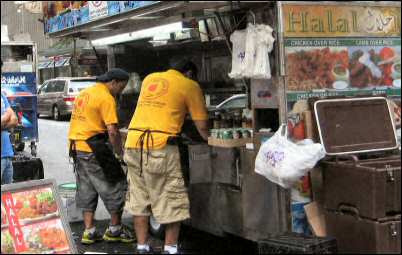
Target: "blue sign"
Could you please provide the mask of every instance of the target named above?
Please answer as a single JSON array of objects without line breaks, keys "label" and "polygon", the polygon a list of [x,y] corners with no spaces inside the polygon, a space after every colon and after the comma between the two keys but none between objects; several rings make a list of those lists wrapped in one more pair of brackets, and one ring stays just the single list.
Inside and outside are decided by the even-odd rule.
[{"label": "blue sign", "polygon": [[[52,33],[60,31],[65,29],[69,29],[77,26],[91,22],[90,15],[89,6],[87,5],[77,9],[69,10],[57,16],[45,20],[45,33]],[[141,8],[155,3],[159,1],[107,1],[108,12],[106,16],[112,16],[118,14],[123,13],[127,11],[140,8]]]},{"label": "blue sign", "polygon": [[1,78],[1,92],[8,98],[10,105],[16,113],[18,117],[19,124],[23,126],[22,135],[22,141],[30,141],[38,139],[38,130],[37,107],[36,84],[36,73],[2,73]]},{"label": "blue sign", "polygon": [[1,73],[1,91],[7,96],[36,96],[36,74],[31,72],[27,73]]}]

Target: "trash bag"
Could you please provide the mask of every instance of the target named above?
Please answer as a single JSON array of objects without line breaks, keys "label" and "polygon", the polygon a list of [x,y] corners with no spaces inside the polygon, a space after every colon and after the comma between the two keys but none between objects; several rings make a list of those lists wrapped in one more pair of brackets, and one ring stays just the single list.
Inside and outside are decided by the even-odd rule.
[{"label": "trash bag", "polygon": [[[303,176],[311,169],[314,167],[319,160],[325,157],[325,151],[323,146],[318,143],[314,143],[308,139],[296,144],[287,139],[287,130],[286,125],[282,125],[272,138],[263,143],[257,155],[255,163],[255,172],[265,177],[269,180],[285,188],[290,188]],[[281,135],[284,127],[286,130],[284,135]]]}]

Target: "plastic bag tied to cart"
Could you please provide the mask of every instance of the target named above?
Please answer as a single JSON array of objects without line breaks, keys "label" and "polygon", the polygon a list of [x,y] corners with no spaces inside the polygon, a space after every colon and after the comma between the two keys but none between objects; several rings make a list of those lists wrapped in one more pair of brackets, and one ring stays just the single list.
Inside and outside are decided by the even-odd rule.
[{"label": "plastic bag tied to cart", "polygon": [[[272,138],[263,143],[257,155],[255,163],[255,172],[265,177],[269,180],[285,188],[291,188],[301,177],[306,175],[307,172],[315,166],[318,161],[325,157],[325,151],[323,146],[318,143],[314,143],[308,139],[302,141],[296,144],[288,140],[286,125],[282,125]],[[283,128],[285,128],[285,135],[282,134]]]}]

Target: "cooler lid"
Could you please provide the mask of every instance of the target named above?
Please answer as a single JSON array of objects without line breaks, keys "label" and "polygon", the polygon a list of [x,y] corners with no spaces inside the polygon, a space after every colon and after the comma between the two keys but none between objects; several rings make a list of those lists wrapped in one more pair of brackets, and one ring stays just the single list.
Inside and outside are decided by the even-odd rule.
[{"label": "cooler lid", "polygon": [[327,155],[341,155],[390,150],[398,148],[397,138],[393,120],[386,98],[382,97],[371,97],[367,98],[362,98],[328,99],[316,101],[314,105],[314,110],[321,142],[325,149]]}]

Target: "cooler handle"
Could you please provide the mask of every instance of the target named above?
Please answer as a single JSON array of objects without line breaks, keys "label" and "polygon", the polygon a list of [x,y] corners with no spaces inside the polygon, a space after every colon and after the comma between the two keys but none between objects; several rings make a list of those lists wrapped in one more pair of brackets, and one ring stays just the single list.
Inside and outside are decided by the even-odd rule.
[{"label": "cooler handle", "polygon": [[337,156],[336,158],[336,162],[338,163],[340,158],[349,159],[351,159],[356,167],[357,166],[359,165],[359,159],[357,155],[340,155],[342,156]]},{"label": "cooler handle", "polygon": [[359,210],[355,207],[343,204],[338,207],[339,211],[341,211],[343,213],[349,214],[353,216],[357,219],[360,219],[359,212]]}]

